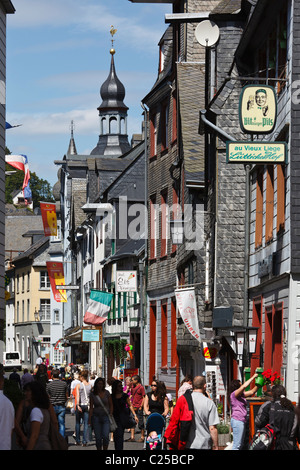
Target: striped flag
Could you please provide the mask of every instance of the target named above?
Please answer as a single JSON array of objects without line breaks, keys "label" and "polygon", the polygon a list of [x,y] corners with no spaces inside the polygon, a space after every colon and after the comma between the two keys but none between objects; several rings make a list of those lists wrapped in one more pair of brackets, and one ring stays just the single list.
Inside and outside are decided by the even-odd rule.
[{"label": "striped flag", "polygon": [[94,325],[101,325],[107,318],[110,308],[113,297],[114,294],[93,289],[91,289],[90,297],[85,315],[83,320],[85,324]]},{"label": "striped flag", "polygon": [[5,155],[5,162],[9,164],[11,166],[15,168],[24,172],[23,189],[27,187],[30,177],[29,167],[28,163],[28,159],[26,155],[19,154],[21,155]]}]

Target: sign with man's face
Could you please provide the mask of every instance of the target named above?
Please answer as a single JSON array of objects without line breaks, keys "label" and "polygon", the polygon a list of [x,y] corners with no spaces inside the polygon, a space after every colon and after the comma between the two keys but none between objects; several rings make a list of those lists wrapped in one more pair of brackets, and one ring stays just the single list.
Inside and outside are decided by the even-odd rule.
[{"label": "sign with man's face", "polygon": [[243,88],[240,98],[239,111],[240,126],[243,132],[251,134],[267,134],[272,132],[276,124],[277,110],[277,102],[274,87],[263,85],[250,85]]}]

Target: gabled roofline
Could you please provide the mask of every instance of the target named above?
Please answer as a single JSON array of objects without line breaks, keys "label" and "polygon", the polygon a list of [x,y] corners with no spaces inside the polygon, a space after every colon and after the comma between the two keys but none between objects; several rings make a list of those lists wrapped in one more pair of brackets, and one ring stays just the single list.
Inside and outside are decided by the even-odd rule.
[{"label": "gabled roofline", "polygon": [[12,0],[0,0],[0,3],[2,7],[3,7],[6,14],[14,14],[16,10],[15,9],[11,1]]}]

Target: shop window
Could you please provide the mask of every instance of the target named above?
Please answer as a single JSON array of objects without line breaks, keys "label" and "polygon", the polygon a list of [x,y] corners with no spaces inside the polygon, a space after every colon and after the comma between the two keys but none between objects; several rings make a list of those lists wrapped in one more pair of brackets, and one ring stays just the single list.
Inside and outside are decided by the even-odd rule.
[{"label": "shop window", "polygon": [[256,249],[262,246],[262,242],[263,220],[263,168],[259,168],[257,171],[256,186],[256,209],[255,232],[255,247]]}]

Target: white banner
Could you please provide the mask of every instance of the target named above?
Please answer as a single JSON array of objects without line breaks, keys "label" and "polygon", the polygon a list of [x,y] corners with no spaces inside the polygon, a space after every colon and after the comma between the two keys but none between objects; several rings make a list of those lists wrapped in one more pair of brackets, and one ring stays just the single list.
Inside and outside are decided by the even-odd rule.
[{"label": "white banner", "polygon": [[197,308],[195,294],[195,288],[188,288],[186,289],[181,289],[175,290],[176,299],[178,308],[181,316],[187,328],[190,332],[199,342],[201,341],[197,311]]}]

